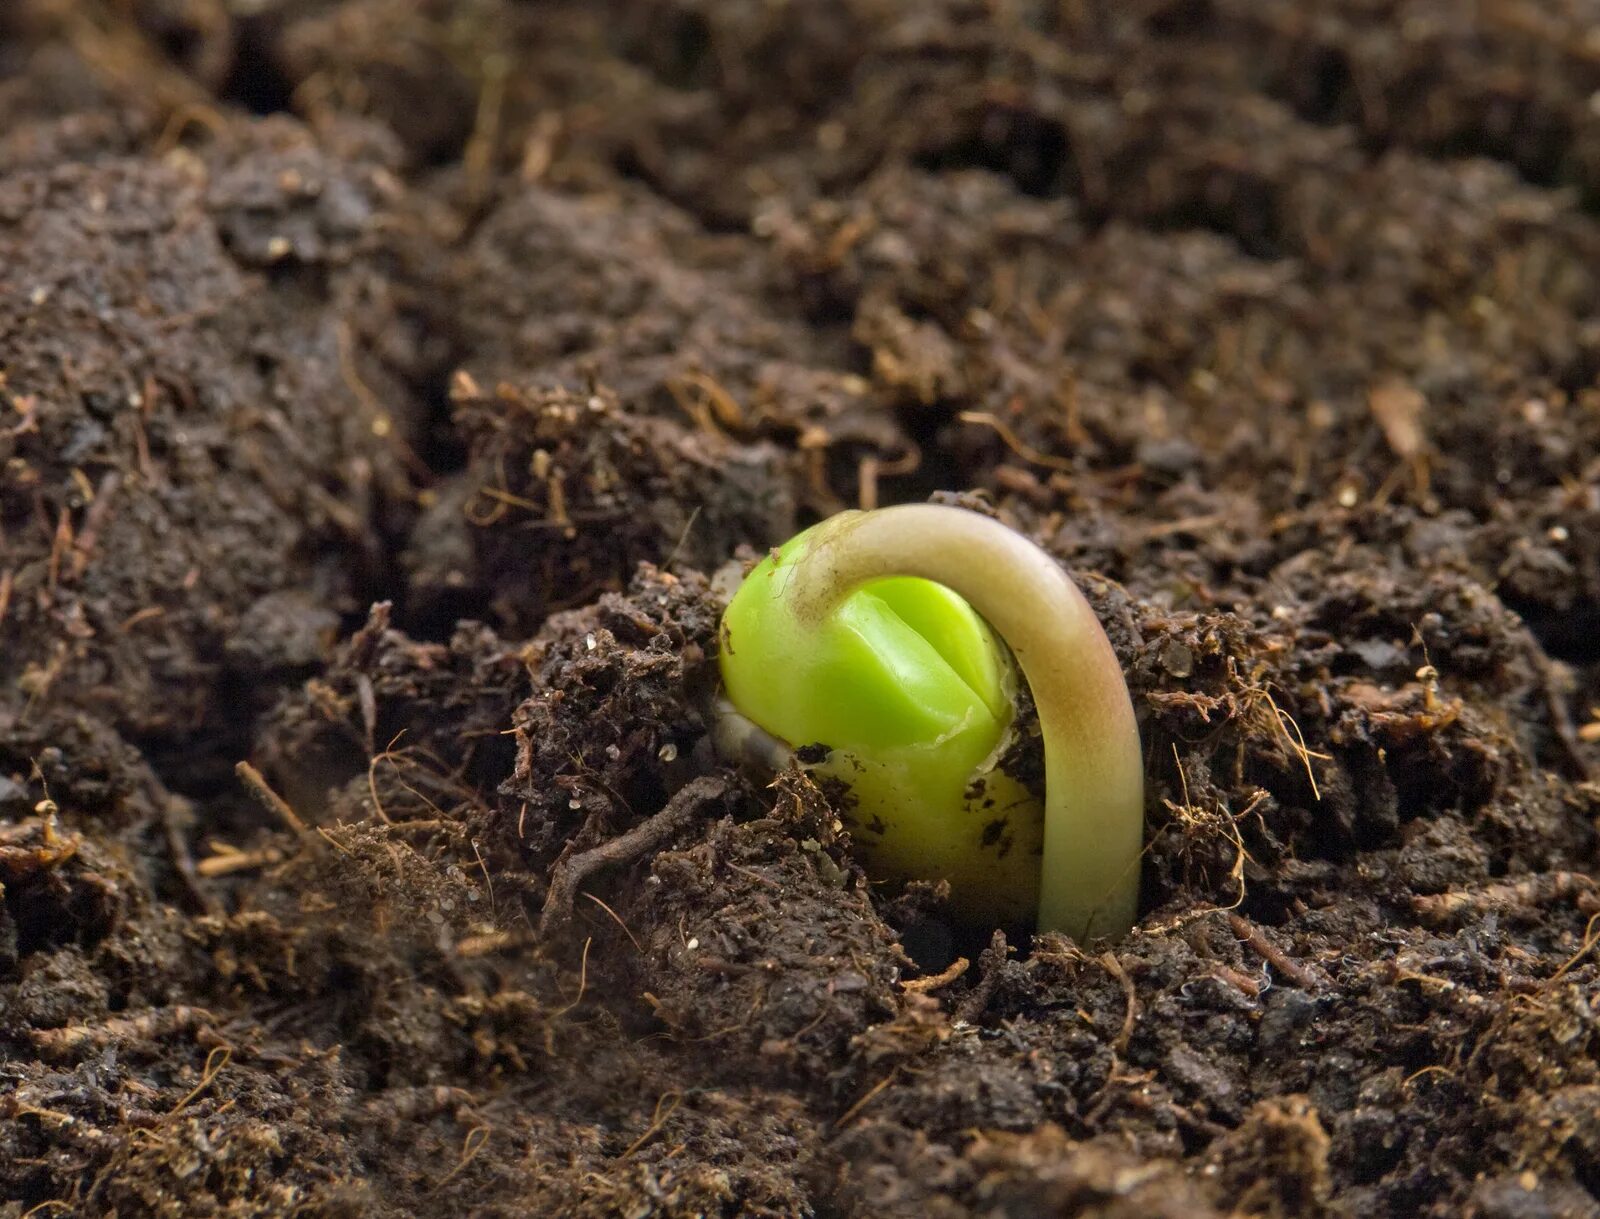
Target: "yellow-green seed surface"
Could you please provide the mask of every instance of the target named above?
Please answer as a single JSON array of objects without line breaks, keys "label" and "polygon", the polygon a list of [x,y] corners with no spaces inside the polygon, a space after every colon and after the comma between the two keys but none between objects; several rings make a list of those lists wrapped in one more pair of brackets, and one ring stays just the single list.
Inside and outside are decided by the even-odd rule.
[{"label": "yellow-green seed surface", "polygon": [[837,779],[847,791],[847,817],[868,875],[873,881],[949,880],[953,912],[965,920],[996,925],[1026,924],[1037,914],[1043,810],[1039,801],[1009,776],[993,768],[1011,726],[1017,677],[1009,654],[966,601],[943,585],[908,576],[872,581],[853,591],[820,623],[801,622],[785,592],[796,565],[818,540],[820,526],[793,539],[753,569],[732,600],[722,623],[721,666],[726,695],[744,716],[795,748],[823,746],[827,757],[807,764],[816,777]]}]

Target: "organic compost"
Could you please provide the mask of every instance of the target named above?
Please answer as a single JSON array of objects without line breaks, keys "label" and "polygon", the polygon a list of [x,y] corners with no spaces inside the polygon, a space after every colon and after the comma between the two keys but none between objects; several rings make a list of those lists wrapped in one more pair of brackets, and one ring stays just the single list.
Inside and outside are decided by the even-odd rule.
[{"label": "organic compost", "polygon": [[[0,31],[0,1216],[649,1216],[1543,1217],[1600,1215],[1600,11],[1578,0],[9,0]],[[722,767],[706,742],[728,575],[832,511],[933,498],[994,514],[1048,548],[1079,580],[1123,661],[1141,727],[1149,795],[1140,924],[1116,944],[950,930],[939,883],[876,886],[850,853],[847,799],[788,771],[771,784]]]}]

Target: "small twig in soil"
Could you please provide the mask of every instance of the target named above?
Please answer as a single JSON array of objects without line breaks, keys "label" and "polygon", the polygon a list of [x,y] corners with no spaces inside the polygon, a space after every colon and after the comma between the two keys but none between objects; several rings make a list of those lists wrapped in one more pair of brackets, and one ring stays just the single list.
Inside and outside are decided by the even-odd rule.
[{"label": "small twig in soil", "polygon": [[178,146],[180,141],[191,127],[203,127],[209,135],[218,136],[226,129],[227,120],[215,108],[199,103],[189,102],[179,106],[170,114],[154,147],[156,155],[165,156]]},{"label": "small twig in soil", "polygon": [[556,1023],[578,1007],[584,997],[587,987],[587,963],[593,940],[592,936],[585,939],[581,957],[578,987],[574,998],[567,1004],[550,1014],[545,1023],[544,1036],[546,1055],[553,1059],[555,1055],[555,1029]]},{"label": "small twig in soil", "polygon": [[963,976],[971,964],[967,958],[959,957],[944,971],[937,975],[908,980],[901,982],[902,990],[913,993],[928,993],[941,988]]},{"label": "small twig in soil", "polygon": [[601,899],[592,893],[587,893],[583,895],[600,907],[623,931],[638,952],[643,955],[644,950],[637,939],[616,911]]},{"label": "small twig in soil", "polygon": [[199,1082],[166,1116],[165,1121],[170,1121],[210,1086],[231,1059],[232,1047],[227,1045],[220,1045],[212,1048],[207,1057]]},{"label": "small twig in soil", "polygon": [[[369,757],[375,754],[375,737],[377,722],[376,696],[372,681],[368,675],[361,673],[356,676],[356,688],[358,704],[361,714],[364,738]],[[388,745],[385,756],[392,752],[402,733],[397,735]]]},{"label": "small twig in soil", "polygon": [[54,535],[47,566],[47,577],[46,586],[53,598],[62,572],[62,559],[72,550],[74,539],[70,511],[64,507],[60,513]]},{"label": "small twig in soil", "polygon": [[1259,997],[1263,988],[1263,982],[1259,979],[1244,973],[1222,963],[1213,963],[1212,975],[1233,986],[1247,997],[1253,999]]},{"label": "small twig in soil", "polygon": [[551,1013],[549,1019],[551,1025],[571,1012],[581,1003],[587,988],[587,964],[590,948],[592,944],[592,937],[588,937],[585,941],[581,956],[579,978],[576,994],[572,1000],[561,1008]]},{"label": "small twig in soil", "polygon": [[591,850],[565,859],[556,865],[540,921],[540,937],[547,936],[560,923],[571,917],[574,900],[580,886],[594,873],[607,866],[629,863],[659,848],[700,816],[702,807],[721,798],[728,790],[728,780],[715,776],[702,776],[689,782],[672,797],[661,811],[623,834]]},{"label": "small twig in soil", "polygon": [[728,861],[725,866],[730,870],[774,891],[782,892],[783,886],[779,883],[752,869]]},{"label": "small twig in soil", "polygon": [[1144,1096],[1144,1086],[1156,1078],[1155,1071],[1119,1070],[1120,1058],[1113,1054],[1111,1068],[1104,1083],[1093,1096],[1083,1112],[1082,1124],[1092,1129],[1098,1125],[1101,1118],[1119,1097],[1118,1088],[1122,1085],[1130,1090],[1122,1094],[1124,1099],[1131,1095]]},{"label": "small twig in soil", "polygon": [[1564,963],[1549,979],[1549,983],[1553,983],[1561,978],[1582,960],[1600,941],[1600,912],[1591,918],[1586,926],[1584,939],[1579,950]]},{"label": "small twig in soil", "polygon": [[1408,1088],[1417,1080],[1426,1076],[1437,1074],[1450,1078],[1455,1078],[1455,1072],[1442,1064],[1432,1064],[1421,1068],[1406,1077],[1402,1082],[1402,1086]]},{"label": "small twig in soil", "polygon": [[218,905],[200,884],[200,872],[192,856],[180,819],[180,807],[176,799],[162,790],[152,780],[149,793],[160,809],[164,833],[174,867],[183,883],[185,890],[198,909],[207,914],[219,913]]},{"label": "small twig in soil", "polygon": [[77,537],[69,568],[70,577],[74,580],[80,578],[85,571],[96,547],[99,535],[109,515],[111,502],[120,482],[120,477],[115,471],[104,476],[95,492],[85,516],[84,524]]},{"label": "small twig in soil", "polygon": [[1559,680],[1557,666],[1545,652],[1535,636],[1530,631],[1523,634],[1531,664],[1539,676],[1548,714],[1557,739],[1567,760],[1580,779],[1591,780],[1597,778],[1580,744],[1580,733],[1575,727]]},{"label": "small twig in soil", "polygon": [[1011,451],[1028,463],[1067,473],[1075,472],[1073,463],[1066,459],[1054,456],[1031,447],[1017,437],[1009,425],[992,413],[976,411],[965,411],[957,414],[960,422],[990,427]]},{"label": "small twig in soil", "polygon": [[496,904],[491,874],[483,857],[476,838],[471,838],[471,843],[475,857],[485,878],[487,895],[489,901],[491,918],[495,913]]},{"label": "small twig in soil", "polygon": [[1579,907],[1585,914],[1600,911],[1600,884],[1585,874],[1565,871],[1537,874],[1473,889],[1451,891],[1443,894],[1414,896],[1411,900],[1412,910],[1425,922],[1435,925],[1494,911],[1534,915],[1552,903],[1574,897],[1579,897]]},{"label": "small twig in soil", "polygon": [[1315,975],[1288,956],[1269,941],[1261,930],[1244,918],[1230,912],[1227,916],[1231,928],[1239,938],[1256,952],[1287,981],[1303,990],[1312,991],[1319,989],[1319,981]]},{"label": "small twig in soil", "polygon": [[36,1050],[45,1058],[66,1058],[81,1050],[97,1050],[123,1040],[142,1041],[162,1038],[178,1033],[196,1030],[215,1019],[207,1009],[180,1005],[148,1011],[133,1017],[109,1019],[94,1025],[81,1024],[55,1028],[30,1030],[29,1035]]},{"label": "small twig in soil", "polygon": [[272,847],[246,851],[213,843],[214,853],[194,865],[196,875],[208,879],[269,866],[282,862],[285,858],[283,852]]},{"label": "small twig in soil", "polygon": [[51,1199],[40,1203],[23,1213],[22,1219],[31,1219],[35,1216],[42,1216],[55,1209],[65,1210],[69,1211],[73,1209],[73,1203],[66,1200]]},{"label": "small twig in soil", "polygon": [[126,634],[142,623],[165,615],[166,611],[163,607],[155,606],[149,606],[136,611],[120,623],[116,629],[119,634]]},{"label": "small twig in soil", "polygon": [[673,549],[661,566],[661,570],[670,572],[673,565],[687,541],[697,521],[701,511],[701,506],[697,504],[692,511]]},{"label": "small twig in soil", "polygon": [[456,943],[455,949],[458,955],[470,958],[486,956],[518,946],[527,941],[524,936],[516,932],[508,931],[499,931],[466,937]]},{"label": "small twig in soil", "polygon": [[901,1069],[897,1066],[883,1079],[876,1084],[865,1094],[845,1111],[834,1123],[834,1130],[841,1129],[857,1116],[869,1103],[895,1080]]},{"label": "small twig in soil", "polygon": [[874,455],[863,457],[858,466],[857,490],[858,506],[863,510],[872,510],[879,506],[878,484],[881,477],[904,476],[915,472],[921,466],[922,454],[920,447],[913,442],[908,442],[908,448],[901,456],[886,462]]},{"label": "small twig in soil", "polygon": [[628,1159],[660,1131],[681,1102],[683,1094],[670,1090],[658,1099],[651,1122],[642,1134],[625,1150],[621,1154],[620,1159]]},{"label": "small twig in soil", "polygon": [[[386,825],[394,824],[384,807],[376,785],[376,772],[380,762],[390,762],[396,773],[396,778],[406,790],[412,792],[437,813],[441,813],[436,804],[403,780],[399,774],[402,762],[408,761],[405,754],[393,749],[402,734],[397,734],[382,753],[370,754],[367,775],[367,784],[375,815],[379,821]],[[371,691],[370,682],[363,686],[357,681],[358,695],[362,690]],[[363,718],[367,714],[363,707]]]},{"label": "small twig in soil", "polygon": [[481,1125],[469,1130],[464,1140],[462,1155],[455,1167],[438,1182],[425,1196],[431,1197],[439,1192],[469,1166],[488,1141],[491,1131],[487,1125]]},{"label": "small twig in soil", "polygon": [[989,946],[980,954],[978,964],[980,975],[979,981],[957,1006],[954,1016],[957,1022],[975,1023],[989,1004],[1003,976],[1009,950],[1004,932],[998,929],[994,932]]},{"label": "small twig in soil", "polygon": [[501,52],[492,52],[483,57],[480,69],[482,85],[478,95],[473,128],[461,154],[468,195],[475,206],[485,198],[494,166],[495,154],[500,142],[501,123],[507,82],[512,73],[512,62],[509,56]]},{"label": "small twig in soil", "polygon": [[1136,535],[1140,541],[1147,542],[1159,540],[1178,533],[1192,533],[1203,536],[1214,531],[1216,527],[1225,523],[1228,518],[1224,513],[1199,514],[1172,520],[1152,523],[1139,529]]},{"label": "small twig in soil", "polygon": [[276,816],[305,843],[320,851],[320,845],[308,826],[282,797],[272,789],[260,772],[247,761],[240,761],[236,766],[236,774],[264,809]]},{"label": "small twig in soil", "polygon": [[1114,953],[1107,951],[1099,959],[1101,964],[1119,983],[1125,997],[1125,1013],[1123,1022],[1113,1049],[1119,1056],[1125,1054],[1140,1012],[1136,990],[1130,976]]},{"label": "small twig in soil", "polygon": [[1273,698],[1269,687],[1261,687],[1260,695],[1273,715],[1273,723],[1285,741],[1290,752],[1297,757],[1305,769],[1313,797],[1319,802],[1322,800],[1311,759],[1332,760],[1329,754],[1310,750],[1306,744],[1304,734],[1292,715],[1278,706]]}]

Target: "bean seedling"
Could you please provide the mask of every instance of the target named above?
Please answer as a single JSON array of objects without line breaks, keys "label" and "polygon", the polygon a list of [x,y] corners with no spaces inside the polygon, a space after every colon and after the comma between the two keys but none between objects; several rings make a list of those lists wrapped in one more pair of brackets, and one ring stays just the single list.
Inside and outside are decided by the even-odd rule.
[{"label": "bean seedling", "polygon": [[[1143,773],[1137,726],[1121,669],[1103,630],[1075,583],[1044,551],[1006,526],[975,512],[937,505],[906,505],[833,516],[774,551],[750,572],[732,599],[723,619],[720,663],[725,695],[716,731],[722,750],[778,766],[789,758],[848,789],[852,830],[873,880],[948,879],[953,914],[967,922],[1062,931],[1081,941],[1126,933],[1136,916],[1143,823]],[[1013,743],[1018,670],[1037,707],[1045,764],[1043,800],[999,765]]]}]

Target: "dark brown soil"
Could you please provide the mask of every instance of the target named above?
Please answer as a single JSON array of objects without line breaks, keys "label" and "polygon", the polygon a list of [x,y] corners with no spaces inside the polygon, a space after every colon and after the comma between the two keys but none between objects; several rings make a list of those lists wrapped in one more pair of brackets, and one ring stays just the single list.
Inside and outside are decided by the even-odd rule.
[{"label": "dark brown soil", "polygon": [[[538,0],[10,0],[0,30],[0,1215],[241,1216],[1480,1216],[1600,1216],[1600,25],[1578,0]],[[1147,747],[1150,806],[1143,923],[1119,945],[957,943],[954,969],[928,945],[940,896],[870,888],[824,794],[792,775],[768,789],[718,769],[704,740],[721,602],[711,576],[828,511],[939,494],[1000,513],[1077,572],[1126,666]]]}]

